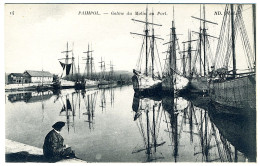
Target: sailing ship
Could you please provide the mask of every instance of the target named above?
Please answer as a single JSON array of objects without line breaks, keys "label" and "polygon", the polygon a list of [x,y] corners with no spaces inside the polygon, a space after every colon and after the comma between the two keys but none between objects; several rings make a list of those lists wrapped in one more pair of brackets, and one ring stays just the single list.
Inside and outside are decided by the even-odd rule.
[{"label": "sailing ship", "polygon": [[[177,37],[174,18],[174,8],[173,11],[173,18],[170,36],[170,41],[163,44],[168,44],[168,51],[166,51],[166,58],[164,70],[162,80],[162,90],[165,92],[173,93],[177,93],[181,90],[182,90],[186,87],[188,83],[188,79],[184,76],[185,72],[181,73],[181,71],[180,73],[177,67],[177,50],[178,50],[181,50],[180,49]],[[185,61],[185,57],[182,57],[181,52],[179,51],[179,54],[183,61],[184,63]],[[185,71],[185,64],[183,63],[183,71]],[[184,56],[184,51],[183,54]]]},{"label": "sailing ship", "polygon": [[[92,55],[93,50],[89,48],[89,43],[88,46],[88,50],[86,52],[82,52],[87,54],[87,57],[82,59],[85,61],[86,61],[85,66],[84,74],[83,74],[82,78],[77,80],[76,84],[76,88],[79,89],[92,88],[97,87],[98,82],[95,80],[96,78],[95,72],[94,59]],[[78,71],[80,70],[78,66]]]},{"label": "sailing ship", "polygon": [[126,83],[126,81],[122,79],[121,73],[117,82],[118,85],[121,86],[125,85]]},{"label": "sailing ship", "polygon": [[103,89],[108,88],[112,88],[116,86],[117,86],[117,82],[114,79],[114,66],[110,60],[110,69],[108,74],[107,76],[106,67],[105,61],[102,60],[102,56],[101,58],[100,65],[101,72],[100,70],[100,75],[99,79],[98,88]]},{"label": "sailing ship", "polygon": [[112,61],[111,60],[109,66],[110,64],[110,70],[108,76],[109,87],[112,88],[117,86],[117,82],[114,74],[114,68],[115,64],[114,66]]},{"label": "sailing ship", "polygon": [[[193,33],[198,35],[199,36],[198,40],[191,40],[191,35],[189,34],[188,48],[189,66],[188,64],[189,68],[188,74],[189,80],[188,88],[189,86],[189,91],[197,93],[203,93],[208,92],[209,87],[208,86],[208,81],[210,72],[209,72],[211,64],[210,64],[211,54],[211,46],[210,48],[209,38],[215,39],[219,39],[218,38],[208,34],[206,27],[206,24],[218,25],[217,23],[207,20],[206,21],[205,10],[205,5],[203,5],[203,18],[201,18],[201,8],[200,11],[200,18],[192,16],[192,18],[193,18],[200,21],[200,23],[199,32],[193,31],[192,30]],[[191,47],[191,42],[195,42],[197,45],[198,50],[192,50]],[[197,52],[196,53],[194,58],[192,58],[191,53],[193,51]]]},{"label": "sailing ship", "polygon": [[[156,38],[154,34],[154,30],[153,26],[161,26],[163,25],[152,23],[154,22],[148,22],[148,8],[146,8],[146,20],[144,21],[133,19],[132,20],[140,23],[144,23],[145,25],[144,34],[134,33],[131,32],[131,34],[139,35],[144,37],[142,46],[141,50],[141,54],[137,63],[137,65],[136,69],[133,69],[133,73],[134,75],[132,78],[133,88],[135,92],[142,93],[146,93],[151,94],[160,92],[162,89],[162,80],[160,75],[159,72],[155,73],[155,63],[157,62],[155,58],[155,48],[156,44],[155,39],[159,39],[164,40],[161,38],[157,37]],[[142,69],[142,59],[143,47],[145,44],[145,68],[143,73]],[[149,34],[149,31],[153,32],[151,33],[153,34]],[[152,26],[151,28],[148,26]],[[158,66],[160,65],[159,63]]]},{"label": "sailing ship", "polygon": [[[254,51],[251,49],[250,40],[247,33],[246,25],[244,21],[242,13],[245,12],[242,5],[236,5],[230,4],[226,6],[224,12],[229,14],[224,15],[221,29],[220,33],[218,45],[210,81],[209,85],[210,87],[210,95],[213,100],[217,103],[228,106],[232,107],[241,108],[245,108],[244,112],[245,111],[250,111],[246,108],[256,109],[256,80],[255,76],[256,70],[256,40],[255,33],[256,35],[255,14],[255,6],[253,3],[252,10],[252,18],[253,28],[252,32],[254,36]],[[247,67],[242,69],[237,69],[237,63],[238,55],[240,55],[240,64],[242,61],[241,55],[243,55],[242,47],[243,48],[245,57],[246,57],[244,62],[247,62]],[[238,37],[240,32],[241,38]],[[232,68],[228,67],[232,65]],[[239,45],[237,44],[241,44],[244,46]],[[240,47],[240,51],[238,50]]]},{"label": "sailing ship", "polygon": [[102,56],[101,59],[100,63],[99,61],[100,65],[100,70],[101,68],[100,73],[98,87],[98,88],[105,89],[103,88],[107,88],[109,87],[109,83],[106,79],[106,66],[105,61],[102,60]]},{"label": "sailing ship", "polygon": [[61,52],[61,53],[65,53],[65,58],[62,58],[58,59],[62,68],[62,72],[60,78],[61,79],[58,79],[53,83],[54,89],[65,88],[70,88],[75,87],[75,82],[73,76],[73,75],[76,71],[74,60],[74,56],[73,53],[71,59],[69,56],[69,52],[73,52],[73,50],[69,50],[68,47],[68,41],[67,43],[67,47],[66,51]]}]

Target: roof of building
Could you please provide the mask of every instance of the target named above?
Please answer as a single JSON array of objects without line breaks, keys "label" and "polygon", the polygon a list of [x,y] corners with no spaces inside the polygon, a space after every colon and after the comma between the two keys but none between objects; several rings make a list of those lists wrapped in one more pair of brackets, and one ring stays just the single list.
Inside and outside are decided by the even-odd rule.
[{"label": "roof of building", "polygon": [[23,77],[25,75],[22,73],[11,73],[8,75],[12,75],[18,77]]},{"label": "roof of building", "polygon": [[27,70],[23,73],[28,73],[30,76],[35,77],[52,77],[53,76],[50,72],[46,71],[39,71]]}]

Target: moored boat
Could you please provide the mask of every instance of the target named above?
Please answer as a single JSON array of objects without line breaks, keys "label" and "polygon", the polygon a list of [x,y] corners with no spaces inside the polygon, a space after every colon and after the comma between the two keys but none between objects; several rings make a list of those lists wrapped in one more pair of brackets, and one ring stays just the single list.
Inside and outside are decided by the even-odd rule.
[{"label": "moored boat", "polygon": [[[144,21],[132,19],[134,21],[145,24],[145,28],[144,30],[145,34],[131,33],[136,35],[143,36],[144,38],[142,49],[145,48],[145,69],[142,69],[143,64],[142,63],[142,51],[139,59],[138,62],[136,69],[133,69],[133,74],[134,74],[132,78],[133,88],[136,93],[146,93],[148,94],[161,93],[162,87],[162,80],[160,75],[159,72],[155,72],[155,65],[156,61],[155,56],[155,39],[162,39],[154,36],[154,30],[153,26],[161,26],[160,24],[156,24],[152,22],[148,22],[148,10],[146,7],[146,20]],[[148,42],[148,38],[150,40],[151,38],[151,42]],[[153,33],[149,34],[149,32],[150,31]],[[161,69],[156,69],[159,70]]]},{"label": "moored boat", "polygon": [[[223,26],[220,32],[220,37],[222,40],[218,42],[218,47],[220,51],[216,55],[215,64],[213,70],[211,74],[211,78],[209,83],[210,91],[210,95],[213,100],[218,103],[227,106],[238,108],[244,108],[243,111],[256,110],[256,81],[255,70],[256,50],[252,51],[251,47],[250,42],[252,43],[248,37],[246,26],[243,17],[242,13],[244,12],[241,5],[232,5],[226,5],[225,12],[230,12],[232,15],[225,15],[223,19],[223,24],[227,26]],[[247,63],[247,68],[237,68],[237,60],[239,55],[244,54],[235,48],[241,48],[237,44],[238,37],[237,39],[236,37],[239,32],[242,39],[241,39],[246,59]],[[253,20],[253,34],[255,35],[255,8],[254,4],[252,8]],[[229,67],[229,62],[232,58],[232,68]],[[228,46],[226,46],[225,40],[228,40],[229,42]],[[231,31],[227,36],[228,30]],[[254,44],[257,41],[253,40]],[[244,59],[240,59],[241,62]]]},{"label": "moored boat", "polygon": [[[76,73],[76,69],[75,67],[73,51],[68,49],[68,41],[67,43],[67,47],[66,51],[60,52],[66,54],[65,58],[62,58],[58,59],[63,70],[62,71],[60,78],[57,79],[53,84],[54,89],[65,88],[74,88],[75,86],[74,74]],[[72,56],[70,59],[69,55],[69,52],[72,52]]]},{"label": "moored boat", "polygon": [[[208,28],[209,24],[212,25],[219,25],[216,23],[206,19],[205,10],[205,5],[203,5],[203,10],[201,14],[201,7],[200,10],[200,18],[192,16],[193,19],[199,20],[200,23],[199,32],[192,31],[196,34],[198,35],[198,40],[191,40],[189,41],[194,41],[197,45],[197,50],[191,50],[191,48],[189,48],[189,78],[189,82],[188,87],[190,92],[197,93],[207,93],[209,89],[208,81],[210,73],[209,68],[210,70],[211,63],[210,61],[213,55],[211,55],[211,47],[212,43],[209,43],[209,38],[214,39],[218,39],[217,37],[213,36],[208,33]],[[195,57],[193,58],[192,59],[191,52],[192,51],[196,51]],[[203,17],[201,16],[203,13]]]},{"label": "moored boat", "polygon": [[[170,35],[170,41],[164,44],[168,44],[168,51],[166,51],[166,58],[165,65],[163,73],[162,84],[162,91],[163,89],[164,93],[168,93],[172,94],[177,93],[181,90],[185,89],[188,83],[188,79],[184,75],[179,72],[180,68],[181,65],[176,66],[178,65],[176,64],[180,64],[182,63],[177,63],[177,59],[183,60],[184,61],[183,55],[177,53],[182,53],[179,51],[180,52],[175,51],[178,50],[180,48],[177,41],[178,40],[177,37],[175,23],[174,16],[173,18],[172,25]],[[184,72],[185,68],[183,65],[183,70]],[[173,13],[174,15],[174,11],[173,9]]]}]

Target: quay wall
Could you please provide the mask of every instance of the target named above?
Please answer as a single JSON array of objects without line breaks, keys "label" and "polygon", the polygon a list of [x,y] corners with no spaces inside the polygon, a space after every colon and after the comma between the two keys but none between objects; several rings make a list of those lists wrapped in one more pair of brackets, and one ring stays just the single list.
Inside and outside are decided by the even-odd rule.
[{"label": "quay wall", "polygon": [[[21,143],[7,139],[5,139],[5,151],[6,157],[5,161],[8,162],[18,162],[29,163],[27,162],[45,163],[47,162],[43,155],[43,150],[40,148]],[[76,159],[64,159],[57,162],[58,163],[87,163],[87,161],[85,161],[78,159],[74,158]]]}]

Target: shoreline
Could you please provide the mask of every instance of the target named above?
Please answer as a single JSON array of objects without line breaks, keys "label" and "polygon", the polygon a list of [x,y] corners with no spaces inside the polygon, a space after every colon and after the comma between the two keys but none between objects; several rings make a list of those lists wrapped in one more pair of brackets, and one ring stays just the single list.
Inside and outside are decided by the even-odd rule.
[{"label": "shoreline", "polygon": [[[5,139],[5,162],[8,163],[26,163],[30,162],[35,163],[49,163],[45,158],[43,155],[43,150],[40,148],[25,144],[7,139]],[[74,158],[72,159],[63,159],[59,161],[55,162],[58,163],[86,163],[88,162],[80,159]]]},{"label": "shoreline", "polygon": [[[31,91],[41,91],[54,90],[58,90],[54,88],[49,84],[47,85],[48,84],[41,86],[43,85],[38,86],[40,85],[24,85],[14,86],[12,87],[10,83],[8,87],[8,85],[5,86],[5,92],[14,92]],[[83,90],[92,89],[94,88],[100,89],[115,88],[124,86],[128,86],[130,84],[118,85],[119,84],[109,87],[109,86],[105,88],[99,88],[98,85],[98,84],[94,85],[88,86],[85,88],[80,89]],[[73,88],[76,89],[76,87],[62,87],[64,88],[60,88],[60,90],[65,89],[69,89]]]}]

